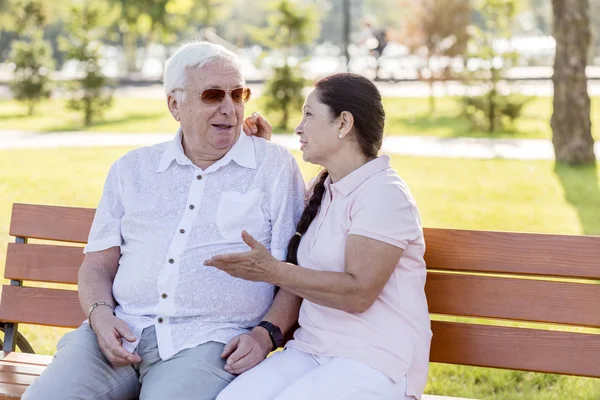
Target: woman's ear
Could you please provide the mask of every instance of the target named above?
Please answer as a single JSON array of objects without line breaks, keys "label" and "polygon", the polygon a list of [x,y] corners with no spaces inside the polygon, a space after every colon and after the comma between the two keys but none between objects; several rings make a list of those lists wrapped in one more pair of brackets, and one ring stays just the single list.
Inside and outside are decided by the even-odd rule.
[{"label": "woman's ear", "polygon": [[168,106],[170,112],[174,119],[179,122],[180,120],[180,116],[179,103],[176,97],[172,92],[171,94],[169,94],[167,98]]},{"label": "woman's ear", "polygon": [[342,139],[346,137],[352,130],[354,126],[354,119],[353,115],[349,112],[347,111],[343,111],[340,115],[340,122],[339,133],[338,135],[340,139]]}]

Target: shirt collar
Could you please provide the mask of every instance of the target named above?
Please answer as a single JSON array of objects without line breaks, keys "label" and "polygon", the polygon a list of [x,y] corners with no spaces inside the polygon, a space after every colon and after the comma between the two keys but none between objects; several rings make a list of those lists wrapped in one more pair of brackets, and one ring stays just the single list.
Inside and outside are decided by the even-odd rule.
[{"label": "shirt collar", "polygon": [[[214,166],[222,166],[227,165],[232,159],[239,165],[247,168],[256,169],[256,155],[253,140],[246,135],[242,130],[237,141],[221,160],[214,164]],[[183,149],[182,142],[183,134],[181,128],[179,128],[173,140],[169,142],[161,158],[156,172],[160,173],[166,171],[174,160],[181,165],[194,165],[185,154]]]},{"label": "shirt collar", "polygon": [[383,170],[390,168],[390,158],[387,156],[380,156],[366,163],[343,178],[335,183],[331,183],[331,179],[329,175],[325,182],[326,186],[334,188],[343,195],[347,196],[364,182],[377,173]]}]

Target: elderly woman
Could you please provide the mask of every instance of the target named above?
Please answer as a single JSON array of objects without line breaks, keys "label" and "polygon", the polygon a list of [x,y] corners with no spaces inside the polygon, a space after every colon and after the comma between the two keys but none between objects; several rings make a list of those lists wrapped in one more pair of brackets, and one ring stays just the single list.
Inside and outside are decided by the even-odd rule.
[{"label": "elderly woman", "polygon": [[302,121],[295,130],[300,140],[304,160],[325,167],[313,183],[308,202],[288,247],[287,262],[280,261],[270,255],[266,248],[245,231],[241,235],[250,248],[250,252],[220,255],[204,262],[236,277],[273,284],[303,298],[299,319],[300,326],[283,351],[275,354],[238,378],[218,396],[218,400],[383,399],[420,398],[427,380],[431,330],[424,288],[426,275],[423,232],[416,204],[406,184],[391,167],[388,156],[377,156],[382,144],[385,116],[379,91],[369,80],[358,75],[343,73],[321,79],[305,100]]}]

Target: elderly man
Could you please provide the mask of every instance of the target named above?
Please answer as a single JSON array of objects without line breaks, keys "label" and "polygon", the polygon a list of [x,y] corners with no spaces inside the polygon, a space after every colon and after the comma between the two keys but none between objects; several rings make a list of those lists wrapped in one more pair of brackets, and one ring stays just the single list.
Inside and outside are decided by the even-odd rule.
[{"label": "elderly man", "polygon": [[295,160],[288,151],[261,138],[246,135],[242,131],[244,104],[250,96],[233,54],[219,46],[207,43],[184,45],[166,65],[164,83],[170,113],[181,125],[173,141],[131,151],[116,162],[110,169],[90,234],[79,276],[79,298],[89,319],[81,327],[61,338],[54,361],[24,395],[25,399],[213,399],[238,374],[254,366],[281,342],[282,336],[296,322],[300,299],[286,291],[275,291],[273,286],[234,278],[219,270],[203,266],[203,262],[216,254],[248,250],[240,234],[244,230],[252,234],[278,258],[284,259],[288,242],[303,209],[304,183]]}]

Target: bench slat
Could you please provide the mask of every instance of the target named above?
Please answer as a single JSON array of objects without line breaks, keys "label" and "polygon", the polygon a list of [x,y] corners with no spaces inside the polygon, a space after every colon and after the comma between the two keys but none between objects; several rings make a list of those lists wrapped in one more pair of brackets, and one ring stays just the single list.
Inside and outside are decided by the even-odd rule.
[{"label": "bench slat", "polygon": [[426,283],[426,290],[430,313],[464,316],[484,317],[528,321],[544,322],[595,327],[600,327],[600,284],[589,284],[530,280],[429,272]]},{"label": "bench slat", "polygon": [[0,371],[0,383],[11,384],[27,385],[31,385],[35,380],[39,376],[27,375],[29,374],[9,373]]},{"label": "bench slat", "polygon": [[24,393],[28,386],[24,385],[14,384],[0,383],[0,400],[11,399],[20,399],[22,394]]},{"label": "bench slat", "polygon": [[0,361],[0,372],[4,373],[17,374],[27,375],[38,376],[45,370],[46,366],[25,364],[18,364],[7,362]]},{"label": "bench slat", "polygon": [[549,373],[554,373],[593,377],[600,377],[600,335],[551,331],[447,322],[432,321],[433,337],[430,360],[434,362],[520,370]]},{"label": "bench slat", "polygon": [[0,363],[7,364],[5,363],[20,364],[36,366],[46,366],[52,362],[53,358],[52,356],[45,355],[24,353],[14,352],[8,352],[0,351]]},{"label": "bench slat", "polygon": [[84,256],[82,247],[43,245],[35,244],[9,243],[7,250],[5,276],[7,279],[77,284],[78,272]]},{"label": "bench slat", "polygon": [[482,272],[488,272],[580,278],[600,279],[600,236],[579,236],[502,232],[444,229],[426,228],[424,231],[427,248],[425,258],[429,269]]},{"label": "bench slat", "polygon": [[89,231],[95,214],[95,209],[89,208],[51,206],[23,204],[15,203],[13,207],[9,234],[12,236],[80,243],[86,243],[88,238]]},{"label": "bench slat", "polygon": [[17,322],[42,325],[74,328],[79,326],[86,318],[80,307],[77,291],[53,289],[12,286],[4,285],[2,291],[2,299],[0,303],[0,321],[7,322]]}]

